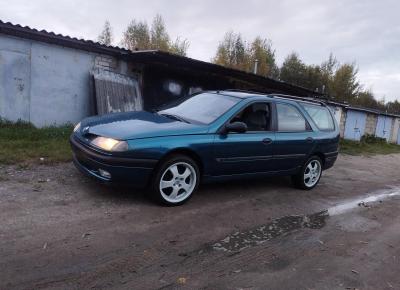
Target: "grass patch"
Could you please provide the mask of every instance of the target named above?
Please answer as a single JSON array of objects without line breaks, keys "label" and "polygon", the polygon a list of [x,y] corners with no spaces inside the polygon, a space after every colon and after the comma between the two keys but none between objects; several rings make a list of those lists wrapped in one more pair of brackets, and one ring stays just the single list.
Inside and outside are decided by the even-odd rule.
[{"label": "grass patch", "polygon": [[21,122],[14,123],[6,121],[0,120],[0,163],[3,164],[28,163],[39,160],[42,156],[45,163],[52,163],[70,161],[71,159],[71,152],[68,139],[73,129],[73,125],[68,125],[57,127],[53,126],[42,128],[36,128],[31,123]]},{"label": "grass patch", "polygon": [[385,154],[400,153],[400,145],[388,143],[384,139],[375,137],[370,135],[367,135],[362,138],[360,142],[356,141],[347,140],[341,139],[340,141],[339,152],[342,153],[352,155],[368,155]]}]

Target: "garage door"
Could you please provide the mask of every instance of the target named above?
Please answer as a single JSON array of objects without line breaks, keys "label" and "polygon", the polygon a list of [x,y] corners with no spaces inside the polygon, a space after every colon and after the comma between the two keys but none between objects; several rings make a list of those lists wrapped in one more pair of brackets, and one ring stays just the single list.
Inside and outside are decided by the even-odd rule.
[{"label": "garage door", "polygon": [[0,117],[8,120],[15,121],[19,120],[28,121],[30,120],[30,55],[28,54],[4,50],[0,50]]},{"label": "garage door", "polygon": [[348,110],[347,113],[345,125],[344,138],[346,139],[359,141],[364,134],[366,123],[366,113]]},{"label": "garage door", "polygon": [[400,127],[398,130],[397,140],[397,144],[400,145]]},{"label": "garage door", "polygon": [[386,139],[388,142],[390,137],[392,124],[392,119],[391,117],[383,116],[378,116],[378,120],[376,130],[375,136]]}]

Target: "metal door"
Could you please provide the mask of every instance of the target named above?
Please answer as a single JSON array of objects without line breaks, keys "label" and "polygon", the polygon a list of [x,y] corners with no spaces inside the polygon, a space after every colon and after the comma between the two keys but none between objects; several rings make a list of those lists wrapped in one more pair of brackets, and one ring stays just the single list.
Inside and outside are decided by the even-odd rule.
[{"label": "metal door", "polygon": [[93,71],[97,109],[97,113],[100,115],[112,112],[116,112],[139,111],[143,109],[142,98],[139,87],[139,83],[138,80],[128,76],[115,73],[108,71],[98,69]]},{"label": "metal door", "polygon": [[378,120],[376,130],[375,136],[386,139],[388,141],[389,141],[391,130],[392,123],[392,119],[391,117],[383,116],[378,116]]},{"label": "metal door", "polygon": [[398,130],[397,140],[397,144],[400,145],[400,126]]},{"label": "metal door", "polygon": [[31,77],[30,68],[30,55],[28,54],[4,50],[0,50],[0,118],[2,118],[13,121],[21,120],[26,121],[30,121],[30,81]]},{"label": "metal door", "polygon": [[354,140],[359,141],[364,134],[365,130],[366,122],[366,113],[349,110],[347,113],[345,125],[344,136],[345,139]]}]

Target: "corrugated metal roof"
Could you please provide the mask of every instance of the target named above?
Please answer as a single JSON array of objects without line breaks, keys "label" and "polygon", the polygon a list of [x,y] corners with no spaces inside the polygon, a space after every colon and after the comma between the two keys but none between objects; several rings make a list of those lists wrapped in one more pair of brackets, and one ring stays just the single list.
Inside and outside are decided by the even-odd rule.
[{"label": "corrugated metal roof", "polygon": [[49,32],[45,30],[40,30],[27,26],[23,26],[18,24],[14,24],[10,22],[4,22],[0,20],[0,33],[23,38],[54,44],[60,45],[64,46],[98,53],[102,53],[110,55],[126,55],[130,53],[130,51],[124,48],[113,46],[104,45],[97,42],[91,40],[79,39],[75,37],[67,36],[61,34],[57,34],[53,32]]},{"label": "corrugated metal roof", "polygon": [[346,109],[349,110],[353,110],[360,111],[364,112],[369,113],[380,115],[390,116],[391,117],[400,118],[400,115],[396,114],[389,113],[374,109],[367,108],[363,107],[353,106],[347,106]]}]

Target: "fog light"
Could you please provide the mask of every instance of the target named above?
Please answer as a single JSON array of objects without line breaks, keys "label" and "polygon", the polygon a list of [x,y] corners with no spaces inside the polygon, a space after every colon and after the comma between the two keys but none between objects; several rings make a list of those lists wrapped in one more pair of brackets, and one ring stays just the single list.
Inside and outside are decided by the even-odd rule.
[{"label": "fog light", "polygon": [[98,170],[100,175],[103,177],[108,178],[108,179],[111,178],[111,174],[109,172],[102,169],[100,169]]}]

